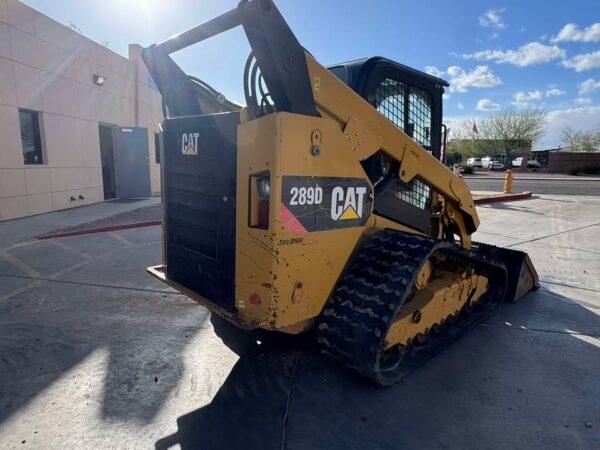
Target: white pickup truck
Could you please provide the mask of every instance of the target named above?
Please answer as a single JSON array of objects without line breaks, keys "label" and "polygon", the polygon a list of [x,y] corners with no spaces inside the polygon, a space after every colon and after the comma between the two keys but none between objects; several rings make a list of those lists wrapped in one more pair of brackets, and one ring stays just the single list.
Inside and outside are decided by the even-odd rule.
[{"label": "white pickup truck", "polygon": [[[531,168],[535,169],[541,167],[541,165],[538,161],[534,160],[528,160],[527,163],[527,168]],[[522,157],[515,158],[517,159],[512,160],[512,166],[515,167],[521,167],[523,159]]]}]

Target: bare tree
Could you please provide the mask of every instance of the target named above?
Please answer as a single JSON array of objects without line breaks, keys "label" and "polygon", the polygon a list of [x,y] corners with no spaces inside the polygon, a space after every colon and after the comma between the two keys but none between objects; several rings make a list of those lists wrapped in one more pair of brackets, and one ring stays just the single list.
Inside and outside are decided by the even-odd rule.
[{"label": "bare tree", "polygon": [[518,112],[510,110],[505,110],[481,119],[478,124],[480,134],[482,138],[489,140],[493,142],[495,153],[502,152],[506,155],[506,162],[512,161],[512,152],[519,150],[525,152],[531,149],[532,144],[542,136],[545,130],[546,118],[546,113],[535,109],[528,111]]},{"label": "bare tree", "polygon": [[453,133],[454,140],[449,145],[451,151],[475,155],[487,155],[496,158],[504,153],[507,162],[512,161],[513,153],[518,150],[522,153],[529,153],[533,143],[543,135],[545,129],[546,117],[545,113],[535,109],[530,111],[518,112],[507,110],[479,119],[468,119],[462,122]]},{"label": "bare tree", "polygon": [[581,130],[577,130],[571,127],[564,127],[561,133],[561,142],[565,147],[569,147],[571,152],[600,152],[600,122],[595,130],[585,131]]}]

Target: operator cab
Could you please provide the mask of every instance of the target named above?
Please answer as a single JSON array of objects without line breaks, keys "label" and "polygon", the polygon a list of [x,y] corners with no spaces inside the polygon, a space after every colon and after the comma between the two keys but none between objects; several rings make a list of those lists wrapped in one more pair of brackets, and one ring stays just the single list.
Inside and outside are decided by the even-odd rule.
[{"label": "operator cab", "polygon": [[331,72],[350,87],[389,120],[401,129],[435,157],[441,160],[442,146],[442,95],[448,83],[441,79],[382,57],[370,57],[339,64],[328,67]]}]

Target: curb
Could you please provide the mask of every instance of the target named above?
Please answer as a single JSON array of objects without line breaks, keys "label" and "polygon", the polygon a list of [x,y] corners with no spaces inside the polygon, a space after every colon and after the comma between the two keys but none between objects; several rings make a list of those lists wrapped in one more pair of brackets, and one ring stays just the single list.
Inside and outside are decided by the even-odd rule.
[{"label": "curb", "polygon": [[160,220],[153,221],[149,221],[129,224],[109,226],[103,227],[84,229],[72,231],[36,236],[37,239],[42,240],[78,236],[83,235],[117,231],[121,230],[138,228],[161,225],[162,221]]},{"label": "curb", "polygon": [[475,205],[510,201],[526,199],[532,197],[532,192],[526,191],[528,192],[524,192],[515,194],[509,194],[479,198],[474,200]]}]

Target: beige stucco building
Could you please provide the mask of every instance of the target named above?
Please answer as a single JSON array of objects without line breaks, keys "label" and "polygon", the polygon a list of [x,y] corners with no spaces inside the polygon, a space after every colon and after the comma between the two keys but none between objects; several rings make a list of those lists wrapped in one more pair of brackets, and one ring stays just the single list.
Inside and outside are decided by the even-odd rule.
[{"label": "beige stucco building", "polygon": [[147,127],[147,161],[141,170],[149,171],[151,192],[158,192],[160,188],[158,156],[155,150],[155,133],[162,118],[160,97],[141,59],[141,46],[130,45],[128,60],[16,0],[0,0],[0,221],[103,201],[116,195],[110,159],[110,136],[122,127]]}]

